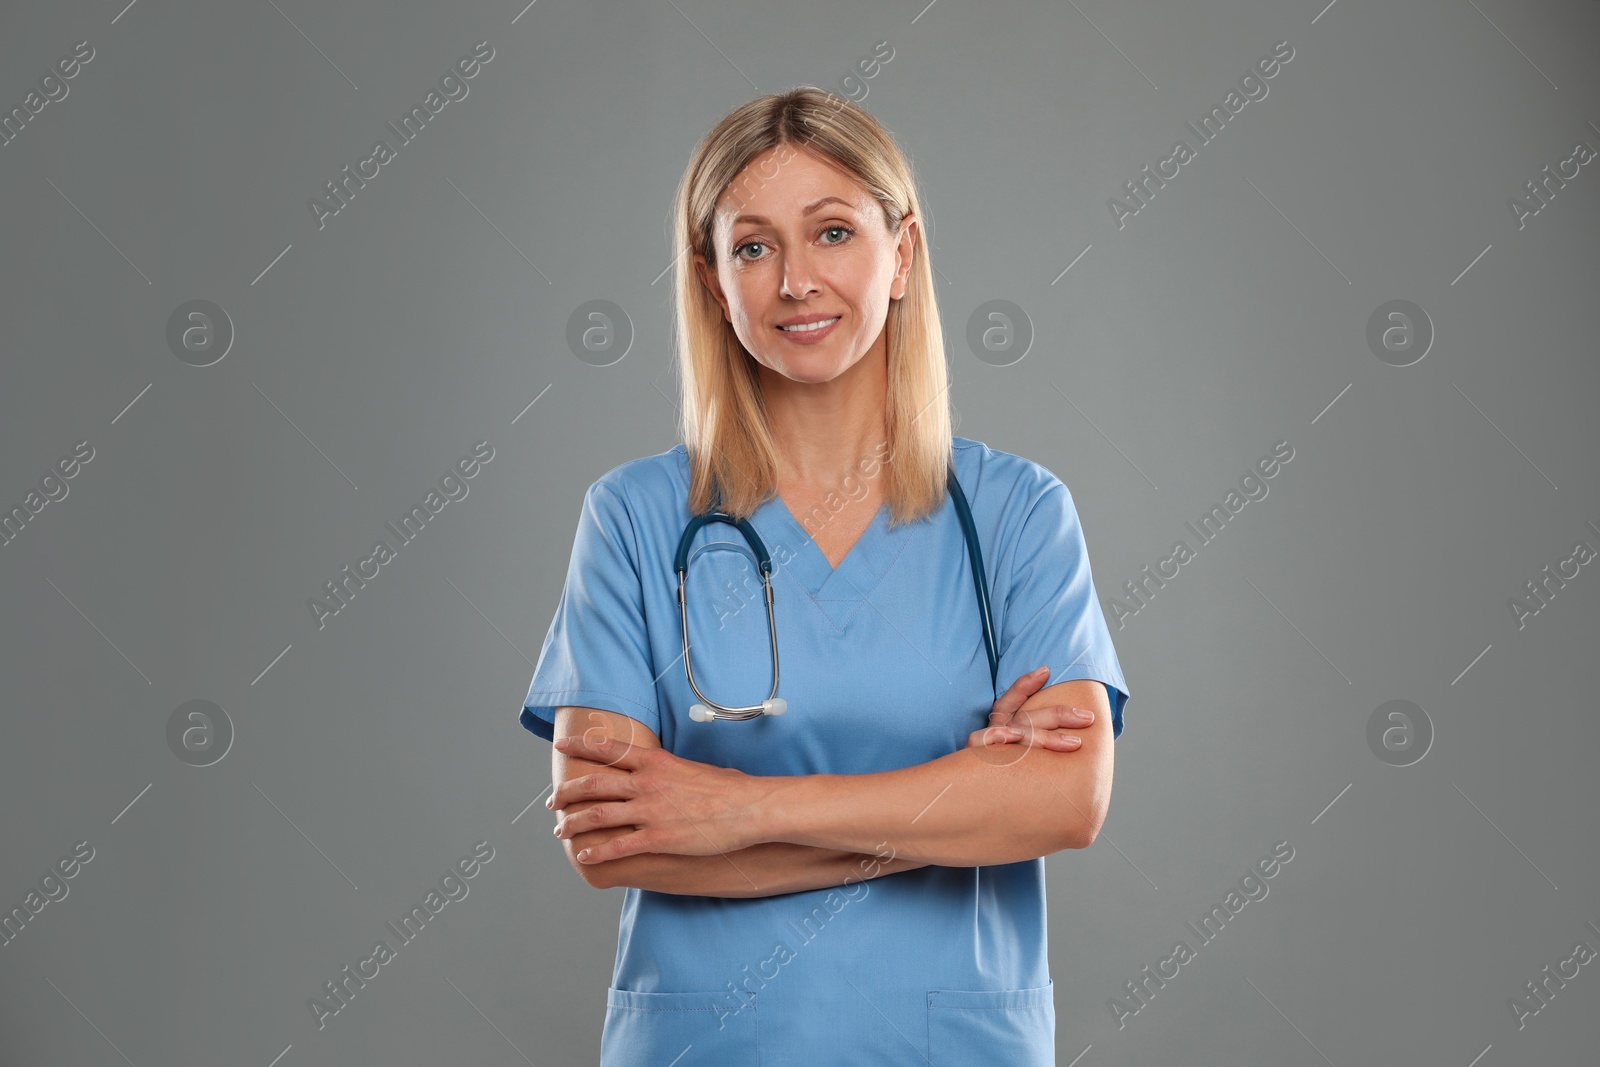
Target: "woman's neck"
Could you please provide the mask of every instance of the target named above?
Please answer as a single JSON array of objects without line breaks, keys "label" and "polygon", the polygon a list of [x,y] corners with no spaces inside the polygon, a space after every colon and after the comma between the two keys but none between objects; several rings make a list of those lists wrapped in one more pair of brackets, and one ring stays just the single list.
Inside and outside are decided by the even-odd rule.
[{"label": "woman's neck", "polygon": [[779,450],[779,482],[788,487],[821,489],[836,486],[859,471],[862,460],[878,453],[886,437],[887,363],[882,353],[869,352],[839,377],[820,383],[799,383],[761,366],[760,377],[768,424]]}]

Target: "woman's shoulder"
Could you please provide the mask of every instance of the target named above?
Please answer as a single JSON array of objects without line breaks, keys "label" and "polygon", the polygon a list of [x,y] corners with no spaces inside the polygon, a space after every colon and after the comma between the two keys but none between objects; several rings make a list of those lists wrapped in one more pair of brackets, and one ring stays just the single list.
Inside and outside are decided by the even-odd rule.
[{"label": "woman's shoulder", "polygon": [[982,497],[986,503],[1007,509],[1020,508],[1026,513],[1046,493],[1058,486],[1066,490],[1064,481],[1043,464],[1023,456],[990,447],[985,443],[956,436],[952,438],[954,469],[974,507],[979,506],[976,497]]},{"label": "woman's shoulder", "polygon": [[595,479],[590,488],[602,487],[631,505],[643,506],[677,498],[686,492],[688,465],[686,447],[680,443],[667,450],[651,455],[628,460],[613,467]]}]

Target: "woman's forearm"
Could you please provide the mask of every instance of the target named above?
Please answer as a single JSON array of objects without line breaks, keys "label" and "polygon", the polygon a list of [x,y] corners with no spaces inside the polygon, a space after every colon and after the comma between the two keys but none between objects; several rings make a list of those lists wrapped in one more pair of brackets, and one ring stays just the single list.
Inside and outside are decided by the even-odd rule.
[{"label": "woman's forearm", "polygon": [[[927,865],[911,860],[781,842],[766,842],[728,853],[702,856],[643,853],[582,867],[590,884],[605,887],[625,886],[672,894],[741,898],[762,897],[843,885]],[[622,828],[609,828],[578,835],[572,844],[579,849],[602,840],[586,841],[587,837]]]},{"label": "woman's forearm", "polygon": [[1096,710],[1096,721],[1082,732],[1083,742],[1076,751],[968,747],[925,763],[888,771],[852,775],[826,774],[751,778],[745,808],[755,841],[781,841],[824,848],[861,849],[885,840],[901,855],[932,864],[962,866],[1005,864],[1047,855],[1064,848],[1086,847],[1098,832],[1109,803],[1113,771],[1113,731],[1103,684],[1074,680],[1051,687],[1071,704]]}]

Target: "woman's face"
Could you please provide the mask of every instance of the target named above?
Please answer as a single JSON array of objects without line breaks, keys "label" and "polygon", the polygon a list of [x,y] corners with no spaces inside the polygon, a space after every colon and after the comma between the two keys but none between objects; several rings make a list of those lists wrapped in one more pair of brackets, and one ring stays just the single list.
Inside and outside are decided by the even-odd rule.
[{"label": "woman's face", "polygon": [[[714,268],[695,253],[697,275],[716,297],[742,344],[761,365],[796,382],[821,383],[843,374],[874,348],[881,357],[888,302],[903,297],[911,261],[916,219],[907,215],[898,238],[888,232],[879,203],[861,183],[802,147],[785,144],[755,157],[721,195],[713,227]],[[813,331],[783,330],[791,321],[838,320]]]}]

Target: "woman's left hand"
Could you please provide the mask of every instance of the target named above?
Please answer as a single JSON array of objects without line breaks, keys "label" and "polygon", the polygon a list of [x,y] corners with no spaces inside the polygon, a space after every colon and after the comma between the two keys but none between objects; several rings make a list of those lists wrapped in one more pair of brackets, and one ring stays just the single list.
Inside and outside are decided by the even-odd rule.
[{"label": "woman's left hand", "polygon": [[757,778],[739,771],[685,759],[661,749],[638,746],[596,733],[591,739],[584,735],[567,735],[554,742],[560,752],[610,766],[612,772],[583,774],[561,783],[546,805],[558,811],[575,802],[600,801],[583,810],[562,816],[555,826],[556,837],[565,838],[604,827],[631,826],[636,830],[583,850],[576,858],[583,863],[598,863],[640,853],[710,855],[731,852],[756,844],[751,810]]}]

